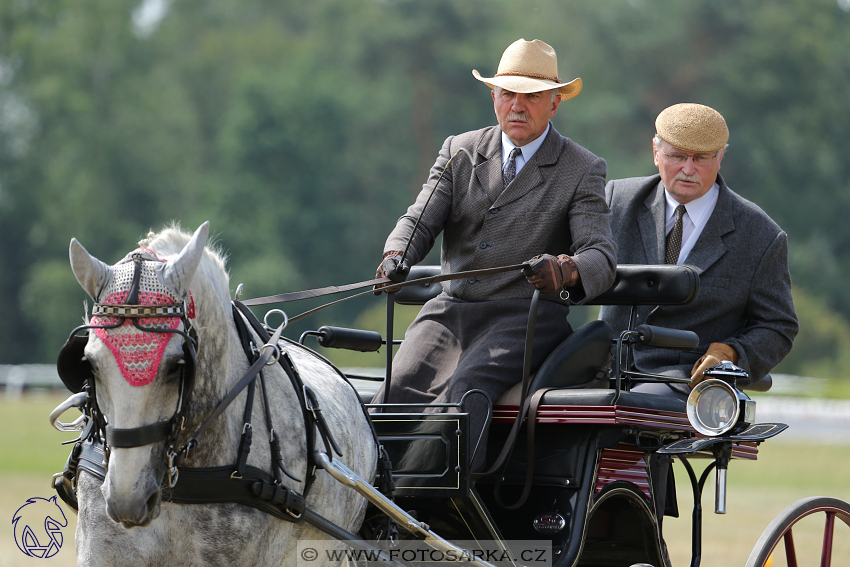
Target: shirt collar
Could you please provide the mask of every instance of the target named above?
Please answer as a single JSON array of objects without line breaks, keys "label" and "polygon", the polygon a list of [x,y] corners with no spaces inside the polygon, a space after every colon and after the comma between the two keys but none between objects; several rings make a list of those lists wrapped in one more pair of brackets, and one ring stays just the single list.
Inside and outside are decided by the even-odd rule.
[{"label": "shirt collar", "polygon": [[[715,182],[711,188],[702,196],[684,205],[688,215],[694,224],[699,224],[703,216],[712,209],[716,202],[719,194],[719,185]],[[669,219],[675,214],[675,210],[680,203],[671,197],[665,187],[666,211],[665,219]]]},{"label": "shirt collar", "polygon": [[[520,147],[523,159],[528,162],[539,149],[542,145],[551,127],[549,122],[545,131],[533,141],[521,147]],[[502,163],[504,164],[507,160],[512,150],[517,146],[510,141],[504,132],[501,133],[502,149]]]}]

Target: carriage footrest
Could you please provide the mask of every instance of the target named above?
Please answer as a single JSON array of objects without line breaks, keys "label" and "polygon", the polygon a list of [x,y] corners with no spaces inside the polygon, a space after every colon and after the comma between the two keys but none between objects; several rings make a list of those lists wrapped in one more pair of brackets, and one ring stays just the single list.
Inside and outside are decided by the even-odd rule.
[{"label": "carriage footrest", "polygon": [[752,425],[745,430],[738,434],[713,437],[687,438],[669,444],[656,451],[660,454],[688,454],[706,450],[717,443],[728,442],[736,443],[747,442],[759,442],[770,438],[784,431],[789,426],[779,423],[761,423]]},{"label": "carriage footrest", "polygon": [[371,417],[380,442],[385,449],[393,465],[393,477],[396,487],[394,492],[395,496],[415,496],[448,497],[466,496],[469,489],[469,415],[465,413],[429,413],[405,414],[373,413]]}]

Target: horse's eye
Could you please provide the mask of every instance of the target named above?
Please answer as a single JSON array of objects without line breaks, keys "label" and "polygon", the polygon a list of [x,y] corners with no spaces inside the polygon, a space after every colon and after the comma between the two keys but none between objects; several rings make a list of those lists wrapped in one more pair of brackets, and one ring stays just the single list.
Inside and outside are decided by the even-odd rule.
[{"label": "horse's eye", "polygon": [[172,378],[176,379],[180,377],[182,373],[185,366],[185,362],[183,358],[179,358],[177,359],[173,359],[169,361],[166,370],[166,374],[168,378]]}]

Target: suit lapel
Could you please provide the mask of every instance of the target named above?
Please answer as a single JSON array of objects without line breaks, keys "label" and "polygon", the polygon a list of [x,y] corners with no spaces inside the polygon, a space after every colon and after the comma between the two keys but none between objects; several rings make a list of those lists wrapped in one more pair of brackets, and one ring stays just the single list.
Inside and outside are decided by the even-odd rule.
[{"label": "suit lapel", "polygon": [[730,200],[728,188],[722,178],[718,175],[720,191],[716,205],[698,240],[684,262],[700,269],[700,273],[704,272],[727,252],[728,248],[722,238],[736,229],[733,218],[733,204]]},{"label": "suit lapel", "polygon": [[645,200],[637,218],[641,237],[643,243],[647,264],[658,264],[664,262],[665,222],[666,202],[664,194],[664,187],[663,182],[659,180],[654,190],[650,192]]},{"label": "suit lapel", "polygon": [[482,139],[477,149],[477,153],[481,156],[481,160],[474,168],[475,176],[483,192],[487,195],[492,206],[504,189],[502,171],[501,128],[492,128]]}]

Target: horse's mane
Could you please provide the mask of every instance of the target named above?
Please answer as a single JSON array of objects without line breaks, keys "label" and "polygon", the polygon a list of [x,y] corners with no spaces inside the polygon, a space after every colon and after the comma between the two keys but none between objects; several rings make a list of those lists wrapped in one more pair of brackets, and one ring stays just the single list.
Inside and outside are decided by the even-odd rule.
[{"label": "horse's mane", "polygon": [[[227,304],[230,295],[229,284],[229,276],[226,266],[226,256],[221,250],[219,243],[207,241],[205,251],[192,283],[191,291],[196,300],[198,307],[217,319],[223,316],[225,312],[220,308]],[[139,246],[151,250],[159,257],[163,259],[169,259],[179,254],[190,240],[192,235],[184,231],[178,222],[173,222],[158,233],[150,231],[147,236],[139,241]],[[210,301],[214,296],[218,299]],[[209,310],[216,312],[214,316]],[[204,319],[199,311],[199,317]]]},{"label": "horse's mane", "polygon": [[[150,249],[161,256],[170,257],[179,253],[191,239],[191,234],[184,231],[178,222],[175,221],[158,233],[152,230],[148,232],[147,236],[139,241],[139,246]],[[218,243],[210,239],[205,246],[208,258],[216,264],[220,270],[226,273],[226,256],[221,249]]]}]

